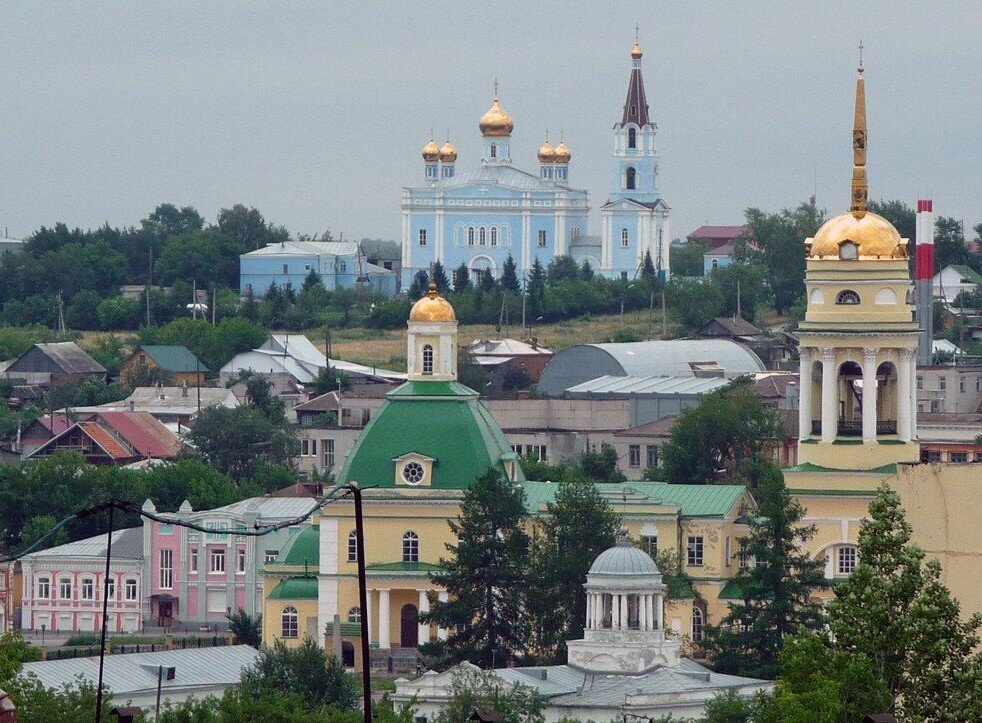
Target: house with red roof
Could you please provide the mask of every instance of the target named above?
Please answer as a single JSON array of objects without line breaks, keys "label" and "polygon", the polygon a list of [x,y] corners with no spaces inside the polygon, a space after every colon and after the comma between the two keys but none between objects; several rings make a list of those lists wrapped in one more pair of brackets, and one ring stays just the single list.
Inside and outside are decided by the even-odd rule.
[{"label": "house with red roof", "polygon": [[[90,464],[121,466],[149,459],[173,459],[180,451],[180,440],[172,431],[147,412],[101,412],[87,415],[59,431],[62,423],[57,421],[49,431],[55,432],[51,438],[25,456],[29,459],[37,459],[62,451],[72,451],[80,453]],[[49,419],[66,419],[61,415]]]}]

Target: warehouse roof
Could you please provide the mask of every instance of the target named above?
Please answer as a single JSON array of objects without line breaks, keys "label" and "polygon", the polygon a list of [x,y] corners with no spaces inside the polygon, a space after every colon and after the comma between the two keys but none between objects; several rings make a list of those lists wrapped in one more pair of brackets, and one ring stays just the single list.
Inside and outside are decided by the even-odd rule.
[{"label": "warehouse roof", "polygon": [[605,375],[567,389],[568,394],[572,396],[580,395],[589,396],[597,395],[684,394],[705,394],[728,386],[731,381],[718,377],[700,378],[689,376],[678,377],[652,376],[617,376]]}]

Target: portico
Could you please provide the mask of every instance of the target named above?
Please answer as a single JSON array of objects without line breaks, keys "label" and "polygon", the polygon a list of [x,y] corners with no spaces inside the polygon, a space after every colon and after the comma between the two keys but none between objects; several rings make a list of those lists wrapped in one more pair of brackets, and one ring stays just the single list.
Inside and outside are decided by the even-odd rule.
[{"label": "portico", "polygon": [[[420,621],[421,614],[429,612],[431,600],[447,601],[447,593],[432,586],[424,576],[420,579],[379,579],[369,573],[368,590],[369,640],[383,650],[395,648],[414,648],[437,639],[446,639],[446,630]],[[348,619],[357,618],[357,607],[349,611]]]}]

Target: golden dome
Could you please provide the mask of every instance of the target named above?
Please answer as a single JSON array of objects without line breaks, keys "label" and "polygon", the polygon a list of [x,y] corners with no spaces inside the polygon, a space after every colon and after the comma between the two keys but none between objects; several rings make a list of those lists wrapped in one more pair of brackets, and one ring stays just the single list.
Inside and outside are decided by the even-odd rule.
[{"label": "golden dome", "polygon": [[641,49],[637,41],[635,41],[631,50],[631,57],[636,60],[641,59],[643,54]]},{"label": "golden dome", "polygon": [[452,322],[456,321],[455,313],[450,303],[445,299],[438,295],[435,283],[431,282],[428,293],[414,304],[410,313],[409,320],[419,322]]},{"label": "golden dome", "polygon": [[546,140],[537,152],[537,158],[542,163],[550,163],[554,161],[555,157],[555,149],[547,138]]},{"label": "golden dome", "polygon": [[556,163],[564,164],[569,163],[571,156],[571,151],[562,139],[555,149],[555,157],[554,159]]},{"label": "golden dome", "polygon": [[811,241],[809,252],[811,258],[830,257],[840,259],[840,245],[849,240],[857,245],[859,258],[907,258],[907,246],[899,233],[889,221],[877,214],[868,211],[860,218],[850,211],[829,220],[820,228]]},{"label": "golden dome", "polygon": [[428,144],[424,148],[422,153],[424,161],[431,162],[435,162],[439,160],[440,156],[440,150],[433,139],[431,138]]},{"label": "golden dome", "polygon": [[452,163],[456,161],[458,153],[448,138],[444,145],[439,150],[440,160],[445,163]]},{"label": "golden dome", "polygon": [[491,107],[480,119],[479,124],[479,128],[483,136],[488,137],[505,137],[510,136],[514,126],[512,118],[501,106],[497,97],[495,96]]}]

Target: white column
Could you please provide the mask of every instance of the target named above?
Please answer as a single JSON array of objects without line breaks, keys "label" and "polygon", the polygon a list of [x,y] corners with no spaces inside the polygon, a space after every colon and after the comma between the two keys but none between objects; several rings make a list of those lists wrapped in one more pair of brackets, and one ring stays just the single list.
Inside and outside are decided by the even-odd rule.
[{"label": "white column", "polygon": [[616,594],[611,594],[611,629],[619,629],[620,625],[620,596]]},{"label": "white column", "polygon": [[[438,626],[437,633],[437,640],[446,640],[448,636],[447,629]],[[444,603],[448,601],[448,593],[445,591],[439,591],[438,594],[438,600]]]},{"label": "white column", "polygon": [[391,649],[390,618],[390,590],[381,588],[378,592],[379,601],[378,610],[379,615],[378,636],[379,648],[384,649]]},{"label": "white column", "polygon": [[375,628],[372,617],[372,599],[374,591],[372,590],[367,590],[366,600],[367,610],[362,612],[363,615],[367,614],[369,643],[373,640]]},{"label": "white column", "polygon": [[655,605],[655,613],[657,624],[657,629],[662,630],[664,629],[664,603],[662,595],[659,594],[654,596],[653,604]]},{"label": "white column", "polygon": [[810,348],[800,348],[799,381],[799,439],[806,439],[811,436],[812,414],[811,406],[812,398],[812,382],[811,377],[812,357]]},{"label": "white column", "polygon": [[594,626],[594,613],[595,597],[593,593],[587,593],[587,599],[586,597],[587,605],[585,627],[591,630]]},{"label": "white column", "polygon": [[912,427],[911,423],[912,413],[911,405],[912,391],[912,367],[913,349],[900,349],[900,364],[898,376],[897,413],[898,435],[901,441],[910,441],[912,437]]},{"label": "white column", "polygon": [[821,438],[823,442],[832,442],[836,438],[838,421],[837,378],[835,363],[835,349],[826,347],[821,349],[822,361],[822,401]]},{"label": "white column", "polygon": [[638,603],[639,603],[639,628],[642,632],[648,630],[648,608],[647,603],[648,595],[639,595]]},{"label": "white column", "polygon": [[[422,644],[430,642],[430,623],[419,622],[418,627],[418,643]],[[429,612],[429,599],[426,589],[419,591],[419,601],[418,610],[420,615]]]},{"label": "white column", "polygon": [[620,629],[624,630],[628,629],[629,620],[628,609],[628,595],[624,594],[619,596],[620,602]]},{"label": "white column", "polygon": [[877,398],[878,394],[876,373],[877,369],[877,348],[867,347],[864,352],[862,371],[863,386],[862,391],[862,433],[864,443],[875,443],[877,438]]}]

